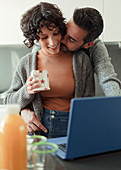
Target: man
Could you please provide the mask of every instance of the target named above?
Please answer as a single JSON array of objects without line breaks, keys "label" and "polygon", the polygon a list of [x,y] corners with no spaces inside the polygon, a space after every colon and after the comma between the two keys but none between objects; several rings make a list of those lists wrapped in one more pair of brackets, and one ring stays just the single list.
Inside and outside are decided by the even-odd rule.
[{"label": "man", "polygon": [[62,41],[62,48],[66,50],[72,51],[76,51],[85,50],[86,53],[88,53],[93,65],[95,73],[96,73],[99,81],[99,83],[103,91],[106,96],[117,96],[121,95],[121,84],[120,80],[117,79],[117,75],[115,72],[110,60],[111,60],[109,56],[106,48],[103,43],[99,39],[95,39],[102,33],[103,27],[103,20],[100,14],[96,9],[90,8],[81,8],[75,10],[73,16],[67,24],[67,33],[63,40]]},{"label": "man", "polygon": [[[80,9],[75,9],[73,16],[67,24],[67,33],[65,37],[63,38],[62,43],[62,49],[75,52],[83,50],[88,54],[90,58],[95,72],[98,78],[99,82],[100,85],[106,97],[107,96],[120,96],[121,94],[121,81],[117,78],[117,74],[115,73],[113,65],[111,64],[111,60],[109,56],[108,52],[104,44],[101,40],[97,39],[102,32],[103,30],[103,21],[102,17],[98,11],[96,9],[92,8],[78,8]],[[32,50],[37,50],[42,47],[37,44],[36,44],[34,49]]]},{"label": "man", "polygon": [[[121,95],[121,91],[120,87],[121,83],[116,77],[116,74],[112,65],[107,51],[106,48],[103,43],[99,39],[95,39],[102,33],[103,27],[103,20],[99,12],[96,10],[92,8],[81,8],[75,10],[72,18],[67,24],[67,34],[62,41],[62,49],[65,50],[73,51],[77,53],[78,53],[82,50],[85,50],[88,54],[92,62],[95,71],[98,77],[99,81],[100,84],[106,96],[112,96]],[[29,121],[29,123],[33,122],[33,120],[36,120],[36,126],[40,128],[44,131],[44,127],[43,126],[38,119],[34,117],[34,112],[28,109],[24,109],[21,111],[21,115],[25,115],[27,116],[31,114],[32,120]],[[40,45],[36,44],[34,49],[33,50],[33,51],[41,49]]]}]

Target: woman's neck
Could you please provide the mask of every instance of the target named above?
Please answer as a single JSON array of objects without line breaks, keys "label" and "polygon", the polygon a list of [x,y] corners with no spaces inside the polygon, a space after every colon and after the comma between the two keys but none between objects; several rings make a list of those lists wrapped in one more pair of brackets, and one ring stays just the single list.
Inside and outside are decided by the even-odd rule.
[{"label": "woman's neck", "polygon": [[49,58],[56,58],[61,57],[59,56],[63,54],[63,53],[61,50],[59,53],[55,54],[48,53],[44,51],[41,49],[42,50],[38,51],[39,56]]}]

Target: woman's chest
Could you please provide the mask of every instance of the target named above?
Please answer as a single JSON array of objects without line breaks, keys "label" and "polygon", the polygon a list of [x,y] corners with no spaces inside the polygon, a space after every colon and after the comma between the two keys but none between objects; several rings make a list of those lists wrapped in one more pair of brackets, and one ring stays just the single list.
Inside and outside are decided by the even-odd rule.
[{"label": "woman's chest", "polygon": [[[57,61],[47,61],[49,62],[42,61],[39,63],[38,64],[38,68],[36,69],[42,70],[40,69],[44,70],[48,70],[48,74],[49,82],[51,90],[52,91],[56,89],[58,91],[62,91],[62,89],[66,89],[68,91],[69,89],[69,93],[71,91],[73,91],[74,87],[74,78],[73,69],[72,58],[67,58],[67,60],[61,61],[63,60]],[[69,88],[70,86],[71,90]]]}]

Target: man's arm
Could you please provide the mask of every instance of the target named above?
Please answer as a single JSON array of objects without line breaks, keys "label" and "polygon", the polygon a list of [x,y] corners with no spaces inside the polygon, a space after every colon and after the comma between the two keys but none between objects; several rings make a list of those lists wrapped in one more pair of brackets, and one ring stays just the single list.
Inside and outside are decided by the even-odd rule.
[{"label": "man's arm", "polygon": [[111,62],[111,58],[110,58],[107,50],[104,44],[101,40],[97,39],[95,42],[94,47],[93,45],[90,49],[89,47],[89,52],[90,58],[92,62],[94,69],[94,70],[97,75],[99,82],[100,85],[103,91],[106,96],[120,96],[121,94],[121,81],[117,78],[117,74],[116,74],[113,66]]}]

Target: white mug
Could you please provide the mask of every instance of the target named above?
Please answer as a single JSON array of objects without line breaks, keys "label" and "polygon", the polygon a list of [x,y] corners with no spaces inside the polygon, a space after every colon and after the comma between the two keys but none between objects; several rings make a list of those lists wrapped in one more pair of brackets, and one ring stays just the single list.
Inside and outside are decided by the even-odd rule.
[{"label": "white mug", "polygon": [[[41,85],[41,87],[33,89],[33,91],[37,91],[50,90],[49,84],[48,71],[46,70],[33,70],[31,73],[32,77],[36,80],[39,80],[39,82]],[[36,77],[35,74],[39,75]]]}]

